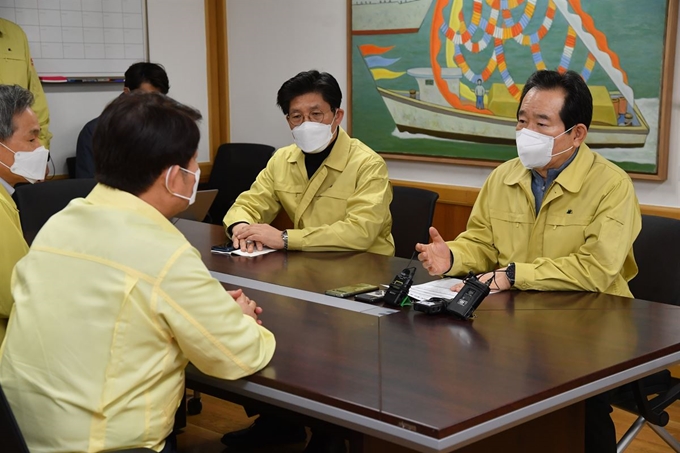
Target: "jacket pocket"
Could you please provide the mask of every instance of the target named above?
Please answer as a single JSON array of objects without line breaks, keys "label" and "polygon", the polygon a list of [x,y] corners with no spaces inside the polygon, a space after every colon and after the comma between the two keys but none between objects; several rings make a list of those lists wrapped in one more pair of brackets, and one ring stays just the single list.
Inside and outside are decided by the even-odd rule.
[{"label": "jacket pocket", "polygon": [[281,205],[291,218],[293,218],[296,208],[300,202],[301,196],[302,196],[303,186],[299,185],[276,183],[274,187],[275,194]]},{"label": "jacket pocket", "polygon": [[576,253],[585,242],[586,236],[586,230],[592,221],[592,216],[556,215],[548,215],[546,219],[546,227],[544,239],[544,254],[548,257],[554,257],[567,256],[572,253]]},{"label": "jacket pocket", "polygon": [[281,182],[275,182],[274,189],[277,193],[281,192],[289,194],[301,194],[304,187],[299,184],[288,184]]},{"label": "jacket pocket", "polygon": [[333,186],[318,194],[317,193],[317,197],[327,197],[333,199],[341,199],[346,201],[349,197],[353,195],[353,192]]},{"label": "jacket pocket", "polygon": [[509,223],[531,224],[535,221],[533,215],[529,212],[510,212],[491,208],[489,211],[490,218],[493,220]]},{"label": "jacket pocket", "polygon": [[0,63],[3,67],[3,74],[11,74],[12,80],[2,80],[0,77],[0,83],[10,83],[19,85],[23,87],[28,87],[29,83],[29,74],[28,65],[32,63],[26,61],[24,58],[13,55],[14,53],[4,49],[0,51]]},{"label": "jacket pocket", "polygon": [[535,220],[533,215],[530,211],[522,212],[513,212],[495,209],[490,209],[489,213],[493,237],[493,243],[499,253],[498,258],[498,263],[505,263],[513,261],[520,262],[526,261],[529,245],[528,243]]},{"label": "jacket pocket", "polygon": [[347,209],[347,199],[353,194],[348,192],[337,189],[335,187],[331,187],[326,190],[315,195],[312,208],[313,217],[322,222],[318,224],[329,224],[345,218]]}]

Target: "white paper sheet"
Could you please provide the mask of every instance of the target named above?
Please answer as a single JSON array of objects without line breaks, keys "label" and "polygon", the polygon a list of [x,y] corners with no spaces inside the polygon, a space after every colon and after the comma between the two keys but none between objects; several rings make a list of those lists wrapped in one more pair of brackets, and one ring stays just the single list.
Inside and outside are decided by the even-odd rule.
[{"label": "white paper sheet", "polygon": [[243,252],[239,249],[235,250],[230,254],[235,255],[247,257],[254,257],[274,252],[277,250],[266,247],[263,247],[263,250],[259,251],[256,249],[251,253],[245,252]]},{"label": "white paper sheet", "polygon": [[436,280],[426,283],[412,286],[409,291],[409,296],[418,300],[425,300],[434,297],[444,298],[449,299],[454,297],[457,293],[450,290],[451,287],[456,284],[461,282],[461,280],[456,278],[444,278],[442,279]]}]

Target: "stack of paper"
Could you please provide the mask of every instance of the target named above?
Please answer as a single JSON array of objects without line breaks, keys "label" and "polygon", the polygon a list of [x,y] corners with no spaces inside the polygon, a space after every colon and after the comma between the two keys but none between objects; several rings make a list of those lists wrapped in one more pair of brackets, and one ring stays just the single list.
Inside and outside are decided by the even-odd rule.
[{"label": "stack of paper", "polygon": [[450,290],[451,287],[456,284],[461,282],[462,280],[455,278],[445,278],[437,280],[426,283],[412,286],[409,291],[409,297],[419,300],[424,300],[436,297],[448,299],[455,297],[457,293]]}]

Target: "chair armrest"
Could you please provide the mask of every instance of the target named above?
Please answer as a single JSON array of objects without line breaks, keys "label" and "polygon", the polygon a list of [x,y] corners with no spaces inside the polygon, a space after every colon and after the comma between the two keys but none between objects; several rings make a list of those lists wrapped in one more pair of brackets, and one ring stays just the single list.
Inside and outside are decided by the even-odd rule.
[{"label": "chair armrest", "polygon": [[640,415],[645,418],[646,421],[655,425],[663,427],[667,425],[669,421],[669,416],[665,409],[673,402],[677,400],[680,393],[680,384],[677,384],[666,392],[660,394],[651,400],[648,399],[649,392],[645,392],[644,379],[641,379],[632,383],[633,396]]}]

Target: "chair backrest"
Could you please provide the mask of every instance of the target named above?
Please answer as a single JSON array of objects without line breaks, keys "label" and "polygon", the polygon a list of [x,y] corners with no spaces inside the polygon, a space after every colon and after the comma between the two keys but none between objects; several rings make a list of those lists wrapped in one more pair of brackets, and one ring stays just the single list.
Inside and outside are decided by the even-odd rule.
[{"label": "chair backrest", "polygon": [[28,453],[29,451],[23,436],[4,393],[0,385],[0,443],[2,446],[2,451],[21,453]]},{"label": "chair backrest", "polygon": [[216,154],[208,184],[209,189],[218,189],[219,192],[209,211],[210,222],[221,226],[223,218],[238,196],[244,191],[248,190],[260,172],[264,169],[275,150],[274,146],[251,143],[227,143],[220,145]]},{"label": "chair backrest", "polygon": [[42,227],[50,217],[67,206],[72,199],[87,196],[97,183],[94,179],[65,179],[18,186],[13,196],[18,208],[23,232],[29,245]]},{"label": "chair backrest", "polygon": [[417,243],[429,243],[429,228],[432,224],[436,202],[439,196],[436,192],[418,188],[395,186],[393,190],[393,198],[390,208],[393,220],[392,233],[395,243],[395,256],[405,258],[411,258]]},{"label": "chair backrest", "polygon": [[637,276],[629,282],[630,289],[635,298],[676,305],[680,305],[680,220],[643,214],[641,231],[634,243],[634,255],[639,270]]},{"label": "chair backrest", "polygon": [[68,176],[71,180],[76,178],[76,158],[77,157],[74,156],[66,158],[67,171],[68,175]]}]

